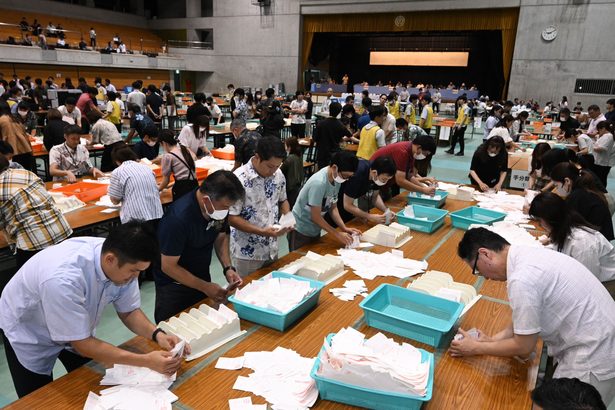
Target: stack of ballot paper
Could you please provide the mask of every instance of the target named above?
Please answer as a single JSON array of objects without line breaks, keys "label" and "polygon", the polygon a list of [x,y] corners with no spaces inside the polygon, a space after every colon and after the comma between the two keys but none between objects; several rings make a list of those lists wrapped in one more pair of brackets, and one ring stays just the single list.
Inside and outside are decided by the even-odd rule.
[{"label": "stack of ballot paper", "polygon": [[210,174],[218,170],[232,170],[234,165],[234,161],[230,160],[224,160],[215,158],[212,156],[205,156],[195,162],[196,168],[201,168],[208,169]]},{"label": "stack of ballot paper", "polygon": [[541,247],[543,246],[539,239],[532,235],[524,228],[507,221],[498,221],[489,226],[481,225],[470,225],[469,229],[478,227],[482,227],[498,234],[508,241],[510,244],[517,245],[523,245]]},{"label": "stack of ballot paper", "polygon": [[259,352],[246,352],[243,357],[244,361],[243,366],[255,370],[247,377],[239,376],[234,384],[233,389],[250,392],[263,397],[270,403],[273,410],[300,410],[307,409],[315,403],[318,397],[318,393],[314,380],[309,376],[315,359],[302,357],[293,350],[277,347],[274,351],[270,352],[263,351]]},{"label": "stack of ballot paper", "polygon": [[396,250],[389,252],[380,254],[352,249],[339,249],[338,253],[342,258],[344,264],[352,268],[357,275],[362,278],[371,280],[379,276],[391,276],[399,278],[406,278],[421,273],[427,269],[428,265],[426,261],[420,261],[409,259],[403,257],[403,252]]},{"label": "stack of ballot paper", "polygon": [[366,298],[367,294],[367,288],[363,280],[348,280],[344,283],[343,288],[334,288],[330,289],[331,293],[338,298],[344,301],[350,301],[354,300],[355,296],[360,295]]},{"label": "stack of ballot paper", "polygon": [[296,275],[324,282],[327,284],[344,274],[344,264],[339,257],[332,255],[321,255],[309,250],[306,255],[287,265],[279,269],[282,272]]},{"label": "stack of ballot paper", "polygon": [[345,328],[332,337],[330,346],[325,339],[324,350],[320,357],[320,367],[316,373],[324,378],[367,389],[411,395],[422,396],[426,395],[430,369],[429,361],[422,362],[420,351],[408,343],[399,344],[380,333],[366,340],[365,335],[352,328]]},{"label": "stack of ballot paper", "polygon": [[361,237],[361,240],[369,242],[378,245],[389,247],[398,248],[407,242],[412,238],[410,228],[407,227],[393,221],[389,226],[380,224],[375,226],[364,232]]},{"label": "stack of ballot paper", "polygon": [[433,271],[429,271],[408,285],[407,288],[418,292],[425,293],[464,304],[468,310],[481,297],[477,293],[475,288],[471,285],[454,281],[451,275],[445,272]]},{"label": "stack of ballot paper", "polygon": [[60,212],[64,214],[77,209],[84,207],[86,204],[74,196],[66,196],[61,193],[57,192],[49,192],[56,206],[60,211]]},{"label": "stack of ballot paper", "polygon": [[288,213],[282,215],[279,220],[278,224],[274,224],[273,227],[279,230],[280,229],[289,228],[293,229],[296,225],[296,221],[292,212],[286,212]]},{"label": "stack of ballot paper", "polygon": [[114,204],[111,200],[109,195],[105,195],[101,197],[100,197],[98,201],[95,204],[95,205],[108,208],[119,208],[121,207],[121,203],[117,204]]},{"label": "stack of ballot paper", "polygon": [[308,281],[289,278],[274,278],[270,277],[262,280],[253,281],[241,289],[238,289],[234,295],[235,299],[251,305],[257,306],[283,313],[287,313],[293,309],[306,298],[313,293],[316,289],[311,287]]},{"label": "stack of ballot paper", "polygon": [[504,191],[500,191],[496,193],[493,190],[488,192],[475,192],[473,197],[477,202],[479,207],[505,213],[507,214],[505,221],[517,224],[524,224],[529,222],[529,216],[523,212],[524,206],[529,199],[533,199],[533,195],[529,195],[526,197],[518,195],[511,195]]}]

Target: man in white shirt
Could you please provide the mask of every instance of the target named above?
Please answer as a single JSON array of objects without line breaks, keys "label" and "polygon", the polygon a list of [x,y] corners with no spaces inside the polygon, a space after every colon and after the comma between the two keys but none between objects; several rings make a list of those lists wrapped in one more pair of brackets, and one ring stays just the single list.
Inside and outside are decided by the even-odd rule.
[{"label": "man in white shirt", "polygon": [[388,145],[397,142],[396,138],[396,118],[390,113],[386,107],[384,109],[386,115],[384,120],[382,123],[381,127],[384,132],[385,136],[385,141],[386,145]]},{"label": "man in white shirt", "polygon": [[297,138],[301,138],[305,137],[306,120],[305,115],[308,109],[308,103],[304,99],[304,95],[303,91],[296,91],[296,99],[292,101],[290,105],[291,115],[291,135]]},{"label": "man in white shirt", "polygon": [[110,79],[106,78],[108,79],[105,79],[105,83],[106,91],[109,92],[117,92],[116,87],[112,84]]},{"label": "man in white shirt", "polygon": [[76,99],[73,97],[67,97],[64,105],[58,107],[58,109],[62,115],[64,121],[70,123],[68,124],[73,124],[77,125],[81,128],[81,117],[82,115],[80,110],[76,106]]},{"label": "man in white shirt", "polygon": [[323,101],[321,111],[325,112],[329,112],[329,107],[331,103],[337,101],[337,100],[338,99],[333,97],[333,89],[328,87],[327,92],[327,98]]},{"label": "man in white shirt", "polygon": [[602,121],[606,121],[606,117],[601,113],[600,108],[596,105],[590,105],[588,108],[588,115],[590,119],[588,126],[588,128],[585,132],[585,134],[593,138],[597,136],[597,124]]},{"label": "man in white shirt", "polygon": [[140,107],[142,113],[146,113],[146,98],[145,94],[141,90],[142,83],[140,80],[132,83],[133,90],[128,95],[126,99],[127,105],[130,106],[130,104],[135,104]]},{"label": "man in white shirt", "polygon": [[441,100],[442,98],[441,93],[439,88],[438,87],[432,95],[432,103],[433,109],[435,113],[439,113],[441,111],[439,111]]},{"label": "man in white shirt", "polygon": [[585,266],[566,255],[545,248],[515,245],[511,245],[499,235],[484,228],[475,228],[466,232],[458,247],[458,255],[479,274],[488,279],[507,282],[508,297],[512,311],[512,325],[491,337],[479,333],[479,338],[474,338],[461,329],[462,339],[452,341],[449,352],[455,356],[489,355],[509,357],[517,356],[528,357],[535,349],[539,336],[543,340],[557,365],[553,378],[577,378],[594,386],[600,393],[607,406],[615,396],[615,303],[604,286]]}]

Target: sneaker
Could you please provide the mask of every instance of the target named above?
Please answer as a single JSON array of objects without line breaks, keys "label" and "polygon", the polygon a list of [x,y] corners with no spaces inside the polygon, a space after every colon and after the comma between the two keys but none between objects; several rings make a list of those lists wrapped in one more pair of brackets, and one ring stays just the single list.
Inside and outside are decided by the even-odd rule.
[{"label": "sneaker", "polygon": [[454,155],[456,156],[464,156],[464,153],[462,152],[458,152],[458,153]]},{"label": "sneaker", "polygon": [[451,149],[447,150],[446,149],[445,153],[452,154],[454,154],[454,151]]}]

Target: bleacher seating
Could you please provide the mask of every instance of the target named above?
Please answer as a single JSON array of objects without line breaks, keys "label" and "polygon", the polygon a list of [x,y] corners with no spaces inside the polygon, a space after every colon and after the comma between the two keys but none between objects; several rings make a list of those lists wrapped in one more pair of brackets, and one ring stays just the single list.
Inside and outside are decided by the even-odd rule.
[{"label": "bleacher seating", "polygon": [[[95,21],[90,21],[70,18],[69,16],[62,17],[37,13],[0,9],[0,22],[8,24],[18,25],[24,16],[30,25],[37,19],[44,32],[50,20],[56,27],[59,23],[66,31],[66,43],[72,48],[77,48],[82,35],[89,48],[90,42],[89,33],[90,27],[94,27],[97,34],[97,48],[105,48],[117,32],[121,39],[125,43],[127,50],[136,53],[160,53],[163,40],[147,29],[126,26],[107,24]],[[22,37],[22,33],[19,27],[10,25],[0,25],[0,41],[5,42],[10,35],[20,44]],[[54,46],[57,38],[47,37],[47,45]],[[33,38],[33,42],[37,43],[39,39]]]}]

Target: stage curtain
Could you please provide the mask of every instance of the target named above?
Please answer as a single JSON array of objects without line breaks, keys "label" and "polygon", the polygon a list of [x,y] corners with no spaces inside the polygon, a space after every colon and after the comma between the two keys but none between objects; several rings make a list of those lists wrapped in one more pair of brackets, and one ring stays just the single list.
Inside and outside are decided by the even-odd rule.
[{"label": "stage curtain", "polygon": [[472,31],[501,30],[502,38],[503,69],[505,84],[508,84],[514,49],[519,9],[515,8],[504,8],[502,9],[456,10],[373,14],[342,14],[320,15],[307,15],[303,17],[303,48],[302,52],[303,72],[307,68],[309,55],[314,33],[329,32],[402,32],[425,31]]}]

